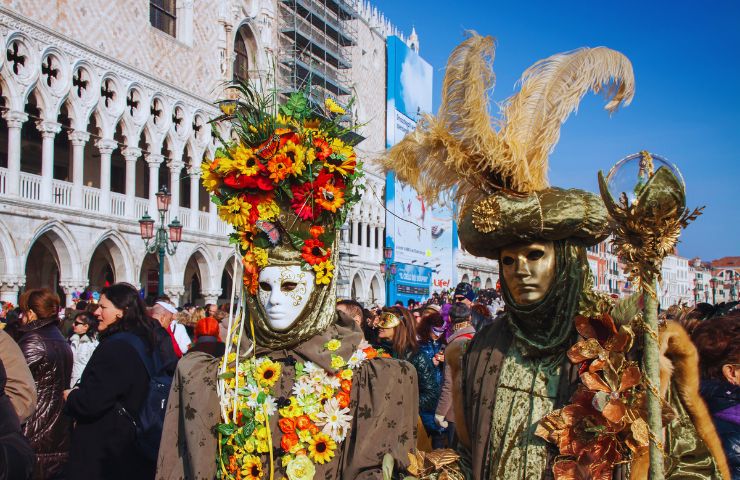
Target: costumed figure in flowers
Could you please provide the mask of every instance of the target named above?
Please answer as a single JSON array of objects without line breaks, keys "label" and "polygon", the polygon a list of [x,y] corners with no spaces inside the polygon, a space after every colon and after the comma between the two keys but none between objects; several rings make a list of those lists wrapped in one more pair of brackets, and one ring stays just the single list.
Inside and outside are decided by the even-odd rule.
[{"label": "costumed figure in flowers", "polygon": [[343,125],[345,108],[328,98],[323,106],[312,105],[306,92],[295,92],[284,105],[278,106],[275,97],[258,94],[251,86],[240,85],[241,99],[221,105],[224,116],[218,119],[236,131],[235,140],[223,142],[213,161],[202,164],[204,185],[217,205],[220,217],[235,228],[231,238],[241,254],[243,275],[242,305],[231,322],[223,361],[195,351],[181,359],[171,392],[160,451],[158,479],[235,479],[286,478],[290,480],[380,478],[384,455],[390,455],[400,465],[408,462],[407,455],[416,443],[418,393],[414,369],[408,363],[390,358],[364,341],[362,331],[350,317],[336,311],[336,276],[338,228],[345,222],[347,211],[360,199],[362,174],[353,147],[342,140],[351,131]]},{"label": "costumed figure in flowers", "polygon": [[[523,74],[520,91],[503,103],[502,119],[490,121],[488,95],[492,82],[493,39],[473,34],[452,53],[447,66],[441,107],[436,117],[429,116],[389,152],[385,165],[431,201],[447,191],[459,207],[459,234],[462,246],[471,254],[498,260],[505,313],[478,332],[465,349],[448,349],[445,355],[456,371],[454,404],[462,462],[468,476],[477,479],[600,479],[625,478],[642,471],[650,433],[645,420],[645,387],[635,352],[633,331],[639,326],[640,299],[635,296],[616,304],[608,296],[595,293],[585,249],[605,239],[609,232],[609,219],[603,202],[595,193],[549,186],[547,179],[548,156],[558,140],[561,124],[589,90],[604,92],[609,112],[632,100],[634,85],[631,63],[622,54],[606,48],[582,49],[552,56],[533,65]],[[695,388],[677,389],[666,403],[666,474],[673,478],[719,478],[718,464],[724,461],[716,447],[716,431],[694,428],[697,416],[707,415]],[[643,472],[630,478],[647,478]],[[667,423],[669,410],[675,419]]]}]

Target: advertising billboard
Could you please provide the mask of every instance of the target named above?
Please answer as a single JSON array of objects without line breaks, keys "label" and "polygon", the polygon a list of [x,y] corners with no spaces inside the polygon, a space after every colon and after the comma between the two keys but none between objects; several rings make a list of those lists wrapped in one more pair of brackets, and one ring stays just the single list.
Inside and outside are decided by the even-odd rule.
[{"label": "advertising billboard", "polygon": [[[430,295],[435,267],[440,261],[435,260],[435,252],[441,250],[439,241],[437,247],[431,231],[442,232],[438,237],[445,237],[446,232],[442,214],[435,217],[434,209],[427,205],[411,187],[397,180],[392,172],[386,177],[386,245],[393,249],[393,261],[397,266],[397,273],[391,280],[387,294],[387,301],[390,305],[400,299],[405,303],[410,299],[421,301]],[[432,112],[432,88],[433,68],[398,37],[392,36],[387,38],[387,147],[393,146],[416,127],[416,122],[422,113]]]}]

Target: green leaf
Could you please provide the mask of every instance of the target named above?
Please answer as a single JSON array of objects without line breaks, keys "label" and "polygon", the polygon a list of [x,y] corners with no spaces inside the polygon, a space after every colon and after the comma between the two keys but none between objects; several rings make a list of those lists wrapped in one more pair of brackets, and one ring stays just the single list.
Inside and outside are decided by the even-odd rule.
[{"label": "green leaf", "polygon": [[260,232],[260,233],[254,236],[253,242],[255,246],[261,248],[266,249],[271,247],[272,246],[269,240],[266,235],[262,232]]},{"label": "green leaf", "polygon": [[244,426],[242,428],[243,434],[247,437],[249,437],[254,432],[255,428],[255,422],[252,420],[245,422]]},{"label": "green leaf", "polygon": [[219,379],[228,379],[235,378],[235,372],[231,371],[228,371],[223,373],[218,376]]},{"label": "green leaf", "polygon": [[210,199],[212,200],[210,201],[219,206],[223,205],[221,198],[215,195],[211,195]]},{"label": "green leaf", "polygon": [[257,403],[262,404],[266,398],[267,395],[263,392],[260,392],[258,395],[257,399]]},{"label": "green leaf", "polygon": [[217,427],[218,432],[222,434],[222,435],[229,436],[233,435],[237,427],[233,424],[219,424]]},{"label": "green leaf", "polygon": [[303,238],[296,234],[291,233],[290,235],[293,246],[297,249],[301,249],[304,245],[305,242]]}]

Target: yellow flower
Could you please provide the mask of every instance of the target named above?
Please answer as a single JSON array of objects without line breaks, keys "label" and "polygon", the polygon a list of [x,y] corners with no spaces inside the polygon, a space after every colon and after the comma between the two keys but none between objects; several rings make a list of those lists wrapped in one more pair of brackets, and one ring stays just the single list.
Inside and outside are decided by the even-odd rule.
[{"label": "yellow flower", "polygon": [[241,145],[239,145],[235,150],[231,152],[234,160],[234,166],[239,173],[246,176],[253,176],[260,172],[263,168],[263,166],[260,162],[259,158],[257,157],[252,149]]},{"label": "yellow flower", "polygon": [[334,266],[330,260],[325,261],[311,267],[315,270],[316,278],[316,284],[324,284],[328,285],[333,277]]},{"label": "yellow flower", "polygon": [[255,260],[259,268],[264,268],[268,263],[268,255],[267,250],[255,246],[252,250],[253,255],[254,253]]},{"label": "yellow flower", "polygon": [[314,118],[312,119],[305,119],[304,122],[304,128],[308,130],[313,130],[318,129],[319,125],[320,126],[321,122],[318,118]]},{"label": "yellow flower", "polygon": [[257,456],[249,455],[244,458],[241,471],[242,475],[241,479],[248,480],[260,480],[263,476],[263,472],[261,460]]},{"label": "yellow flower", "polygon": [[289,141],[280,149],[279,153],[289,158],[292,163],[291,174],[295,176],[301,175],[305,169],[305,164],[306,148],[301,144],[297,145],[291,141]]},{"label": "yellow flower", "polygon": [[333,339],[331,340],[325,344],[325,347],[330,351],[334,351],[338,350],[341,346],[341,341],[338,339]]},{"label": "yellow flower", "polygon": [[291,404],[288,406],[279,409],[279,414],[283,417],[290,418],[294,418],[303,415],[303,408],[298,405],[294,397],[290,397],[291,399]]},{"label": "yellow flower", "polygon": [[312,480],[316,474],[315,466],[307,456],[303,455],[299,455],[292,459],[287,465],[286,472],[289,480]]},{"label": "yellow flower", "polygon": [[345,361],[341,356],[337,355],[332,355],[331,363],[331,367],[336,370],[337,370],[346,365]]},{"label": "yellow flower", "polygon": [[278,217],[280,213],[280,209],[276,202],[271,200],[260,203],[258,206],[259,219],[265,221],[273,221]]},{"label": "yellow flower", "polygon": [[308,452],[310,459],[319,464],[323,464],[331,460],[334,456],[337,445],[335,441],[328,435],[322,432],[318,433],[309,441]]},{"label": "yellow flower", "polygon": [[325,101],[325,107],[332,113],[343,115],[346,113],[345,109],[338,105],[333,99],[329,98],[328,97]]},{"label": "yellow flower", "polygon": [[259,385],[263,387],[271,387],[278,381],[281,371],[281,364],[266,359],[262,364],[258,366],[255,372],[255,378]]},{"label": "yellow flower", "polygon": [[238,195],[229,199],[225,205],[219,206],[218,211],[220,217],[226,222],[234,227],[239,228],[249,224],[249,213],[251,209],[251,204],[243,200]]},{"label": "yellow flower", "polygon": [[348,369],[344,369],[346,370],[342,370],[339,374],[340,378],[344,380],[351,380],[353,375],[353,374],[352,370]]},{"label": "yellow flower", "polygon": [[211,171],[211,164],[207,162],[203,162],[201,165],[201,173],[202,183],[207,192],[214,192],[217,188],[221,180],[220,176],[215,173]]}]

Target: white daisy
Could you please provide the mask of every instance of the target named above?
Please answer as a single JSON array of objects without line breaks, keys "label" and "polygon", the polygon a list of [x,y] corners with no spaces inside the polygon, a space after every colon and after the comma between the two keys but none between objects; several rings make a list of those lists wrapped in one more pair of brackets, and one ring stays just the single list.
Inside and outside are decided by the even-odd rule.
[{"label": "white daisy", "polygon": [[292,394],[296,396],[305,396],[313,393],[314,389],[312,385],[307,380],[304,380],[305,377],[300,378],[294,385],[292,389]]},{"label": "white daisy", "polygon": [[363,339],[358,346],[358,350],[364,350],[370,347],[371,345],[366,341],[368,340]]},{"label": "white daisy", "polygon": [[263,405],[263,410],[268,416],[272,416],[277,410],[277,406],[274,397],[267,395],[264,400]]},{"label": "white daisy", "polygon": [[248,406],[252,408],[256,408],[258,404],[258,397],[261,392],[261,390],[258,386],[254,385],[248,385],[247,388],[246,402]]},{"label": "white daisy", "polygon": [[341,387],[341,380],[338,376],[332,375],[328,376],[325,382],[325,385],[330,387],[333,389],[337,389]]},{"label": "white daisy", "polygon": [[351,356],[348,362],[349,368],[354,369],[358,367],[362,362],[366,360],[367,357],[364,351],[358,350]]},{"label": "white daisy", "polygon": [[312,362],[308,361],[304,364],[304,372],[309,375],[310,375],[315,372],[319,371],[323,371],[323,369]]},{"label": "white daisy", "polygon": [[337,398],[332,398],[324,403],[324,411],[317,414],[318,420],[316,425],[323,425],[322,432],[330,436],[337,442],[342,441],[346,435],[349,428],[352,416],[347,414],[350,412],[349,408],[340,408]]}]

